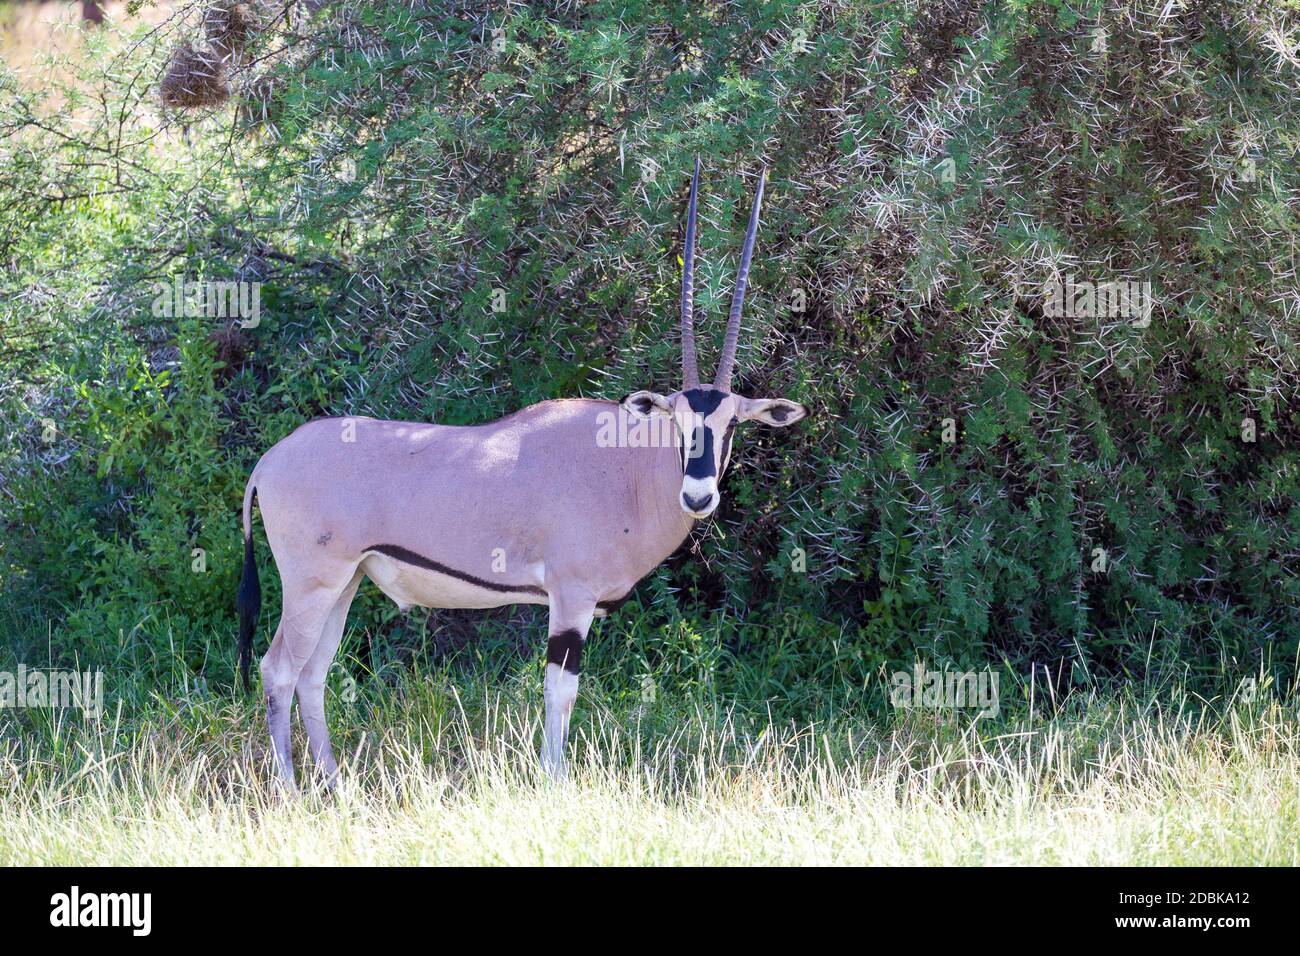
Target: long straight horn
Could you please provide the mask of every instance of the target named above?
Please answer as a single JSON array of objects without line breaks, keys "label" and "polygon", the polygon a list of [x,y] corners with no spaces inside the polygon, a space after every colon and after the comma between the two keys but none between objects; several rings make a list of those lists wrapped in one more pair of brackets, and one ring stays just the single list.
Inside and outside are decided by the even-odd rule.
[{"label": "long straight horn", "polygon": [[681,329],[684,388],[691,388],[699,385],[694,328],[693,295],[693,273],[696,239],[697,198],[700,164],[697,155],[692,180],[683,256],[684,263],[681,297]]},{"label": "long straight horn", "polygon": [[740,327],[740,323],[752,255],[759,219],[760,208],[765,184],[766,168],[762,170],[752,207],[733,294],[726,335],[714,382],[715,387],[729,390],[734,367]]}]

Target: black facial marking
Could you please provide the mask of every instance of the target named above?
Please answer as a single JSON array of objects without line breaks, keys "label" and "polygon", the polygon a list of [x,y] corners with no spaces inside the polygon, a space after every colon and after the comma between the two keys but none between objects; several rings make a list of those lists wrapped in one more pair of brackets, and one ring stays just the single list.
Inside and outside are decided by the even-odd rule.
[{"label": "black facial marking", "polygon": [[717,409],[723,399],[729,393],[716,389],[693,388],[683,391],[682,395],[686,398],[692,411],[706,417]]},{"label": "black facial marking", "polygon": [[450,567],[416,553],[400,546],[389,544],[377,544],[366,549],[424,569],[447,575],[485,589],[501,593],[526,593],[544,596],[548,593],[542,588],[530,585],[513,585],[490,581]]},{"label": "black facial marking", "polygon": [[575,675],[579,674],[579,668],[581,653],[584,641],[582,636],[577,629],[569,629],[557,634],[551,635],[548,640],[547,663],[554,664]]},{"label": "black facial marking", "polygon": [[725,470],[729,462],[732,438],[737,424],[737,419],[733,418],[729,424],[724,435],[722,446],[721,465],[722,469]]},{"label": "black facial marking", "polygon": [[716,463],[713,452],[713,430],[702,423],[697,430],[700,435],[700,446],[692,448],[693,454],[686,460],[685,475],[696,478],[706,478],[716,474]]},{"label": "black facial marking", "polygon": [[787,406],[781,404],[777,404],[768,409],[768,414],[777,422],[784,422],[792,414],[792,410]]},{"label": "black facial marking", "polygon": [[[703,434],[698,448],[693,445],[693,436],[679,433],[678,451],[684,475],[697,478],[707,478],[716,474],[716,465],[713,454],[713,435],[711,429],[701,424],[699,429]],[[728,393],[718,389],[696,387],[685,390],[681,393],[700,422],[717,409]]]}]

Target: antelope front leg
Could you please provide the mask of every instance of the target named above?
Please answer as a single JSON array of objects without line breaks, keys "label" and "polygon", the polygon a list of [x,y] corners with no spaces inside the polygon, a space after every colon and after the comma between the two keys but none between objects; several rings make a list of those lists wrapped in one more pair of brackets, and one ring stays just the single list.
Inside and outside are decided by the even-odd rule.
[{"label": "antelope front leg", "polygon": [[578,689],[581,653],[594,613],[595,601],[552,594],[550,603],[549,632],[544,691],[545,713],[541,759],[544,772],[553,780],[563,780],[567,775],[566,744],[571,716]]}]

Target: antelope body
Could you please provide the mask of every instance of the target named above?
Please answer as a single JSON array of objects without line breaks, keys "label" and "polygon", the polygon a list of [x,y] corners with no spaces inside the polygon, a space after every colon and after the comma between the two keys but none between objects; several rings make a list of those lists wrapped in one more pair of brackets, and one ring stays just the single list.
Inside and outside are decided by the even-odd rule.
[{"label": "antelope body", "polygon": [[272,745],[281,777],[293,786],[289,744],[290,704],[296,695],[314,759],[328,780],[337,773],[324,715],[324,682],[341,640],[349,607],[363,577],[368,577],[401,607],[487,608],[515,603],[547,604],[549,613],[542,762],[548,774],[562,776],[569,719],[576,696],[581,652],[590,623],[622,602],[638,582],[682,544],[695,522],[711,514],[719,502],[718,481],[729,463],[733,427],[745,419],[785,426],[805,417],[804,407],[783,399],[749,399],[729,392],[745,287],[763,190],[762,178],[754,200],[718,375],[712,385],[699,385],[694,346],[692,284],[699,162],[691,186],[682,290],[683,390],[667,396],[641,390],[616,402],[582,399],[541,402],[487,425],[451,426],[358,418],[319,419],[302,426],[263,455],[248,481],[243,504],[245,562],[239,595],[241,672],[246,686],[260,594],[251,533],[251,506],[256,497],[283,587],[280,623],[261,666]]}]

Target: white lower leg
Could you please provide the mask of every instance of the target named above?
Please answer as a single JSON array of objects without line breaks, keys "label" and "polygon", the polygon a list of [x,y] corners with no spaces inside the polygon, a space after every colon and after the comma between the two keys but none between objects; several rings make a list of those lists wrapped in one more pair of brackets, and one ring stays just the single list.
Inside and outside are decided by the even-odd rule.
[{"label": "white lower leg", "polygon": [[595,603],[591,594],[558,588],[550,593],[549,631],[544,691],[546,713],[541,757],[544,771],[554,779],[562,779],[566,774],[566,745],[572,713],[577,694],[582,650],[595,610]]},{"label": "white lower leg", "polygon": [[328,673],[342,639],[349,608],[362,576],[358,570],[332,609],[323,628],[319,643],[299,678],[296,692],[300,715],[308,737],[316,772],[331,787],[337,779],[338,767],[331,745],[324,707],[325,689]]},{"label": "white lower leg", "polygon": [[266,695],[268,729],[278,773],[281,780],[291,791],[296,789],[290,749],[290,714],[293,698],[292,684],[274,680],[264,660],[263,665],[263,679]]},{"label": "white lower leg", "polygon": [[563,778],[566,774],[566,745],[570,720],[578,689],[579,676],[554,663],[548,663],[546,667],[544,692],[545,706],[545,719],[541,759],[544,771],[552,778]]},{"label": "white lower leg", "polygon": [[316,770],[330,786],[335,782],[338,766],[333,753],[324,710],[324,680],[310,680],[300,679],[297,689],[297,696],[300,716],[307,734]]}]

